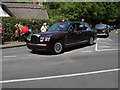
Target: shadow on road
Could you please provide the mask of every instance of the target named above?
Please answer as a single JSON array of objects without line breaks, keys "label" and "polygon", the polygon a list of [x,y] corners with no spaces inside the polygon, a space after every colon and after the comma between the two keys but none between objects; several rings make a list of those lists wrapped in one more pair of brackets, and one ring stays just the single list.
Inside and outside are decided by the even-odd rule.
[{"label": "shadow on road", "polygon": [[108,38],[110,36],[97,36],[97,38]]},{"label": "shadow on road", "polygon": [[[64,54],[66,52],[70,52],[70,51],[78,49],[89,46],[90,45],[84,44],[80,44],[82,45],[78,45],[70,47],[65,48],[63,52],[61,54]],[[36,52],[31,51],[30,53],[34,54],[43,55],[49,55],[47,56],[55,55],[59,55],[59,54],[55,54],[50,52],[40,51],[34,51]]]}]

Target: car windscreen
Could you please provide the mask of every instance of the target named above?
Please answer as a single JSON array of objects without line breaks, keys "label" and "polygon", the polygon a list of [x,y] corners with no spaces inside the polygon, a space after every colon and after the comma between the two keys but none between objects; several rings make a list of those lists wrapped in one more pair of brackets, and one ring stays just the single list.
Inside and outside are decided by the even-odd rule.
[{"label": "car windscreen", "polygon": [[70,24],[71,23],[66,22],[64,23],[60,22],[62,23],[57,23],[52,26],[47,30],[49,31],[66,31]]},{"label": "car windscreen", "polygon": [[95,29],[102,29],[106,28],[106,25],[104,24],[99,24],[95,26]]}]

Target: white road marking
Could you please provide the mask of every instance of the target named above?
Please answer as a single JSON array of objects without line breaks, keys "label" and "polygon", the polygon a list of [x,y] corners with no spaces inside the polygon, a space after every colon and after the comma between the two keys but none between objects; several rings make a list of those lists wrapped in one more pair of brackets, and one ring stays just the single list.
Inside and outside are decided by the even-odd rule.
[{"label": "white road marking", "polygon": [[9,58],[13,58],[18,56],[4,56],[2,57]]},{"label": "white road marking", "polygon": [[[104,40],[106,39],[98,38],[96,43],[95,50],[96,51],[100,52],[103,51],[114,51],[119,49],[105,49],[99,50],[98,47],[99,46],[98,43],[107,43],[105,42],[97,42],[100,40]],[[101,46],[99,47],[106,48],[110,48],[112,46]],[[107,38],[109,41],[113,41],[111,39]]]},{"label": "white road marking", "polygon": [[99,47],[106,48],[110,48],[112,46],[101,46]]},{"label": "white road marking", "polygon": [[92,52],[94,51],[92,51],[81,51],[84,53],[89,52],[87,53]]},{"label": "white road marking", "polygon": [[97,50],[98,52],[105,51],[115,51],[119,49],[103,49],[101,50]]},{"label": "white road marking", "polygon": [[95,47],[95,51],[98,51],[98,42],[99,38],[98,37],[96,43]]},{"label": "white road marking", "polygon": [[44,77],[34,78],[22,79],[10,80],[0,81],[0,84],[10,83],[21,82],[33,81],[38,80],[44,80],[51,79],[64,78],[71,77],[80,76],[87,75],[98,74],[103,73],[116,71],[120,70],[120,68],[116,68],[118,69],[112,69],[106,70],[96,71],[90,72],[80,73],[72,74],[64,75],[52,76]]},{"label": "white road marking", "polygon": [[104,42],[100,42],[98,43],[108,44],[110,43]]},{"label": "white road marking", "polygon": [[107,38],[109,41],[113,41],[111,39]]}]

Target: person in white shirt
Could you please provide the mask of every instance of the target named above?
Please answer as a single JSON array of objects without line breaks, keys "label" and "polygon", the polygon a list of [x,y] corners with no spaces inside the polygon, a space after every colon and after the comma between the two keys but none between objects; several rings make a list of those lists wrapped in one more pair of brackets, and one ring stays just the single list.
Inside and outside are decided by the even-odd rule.
[{"label": "person in white shirt", "polygon": [[42,33],[47,31],[46,23],[44,23],[40,30],[41,30]]}]

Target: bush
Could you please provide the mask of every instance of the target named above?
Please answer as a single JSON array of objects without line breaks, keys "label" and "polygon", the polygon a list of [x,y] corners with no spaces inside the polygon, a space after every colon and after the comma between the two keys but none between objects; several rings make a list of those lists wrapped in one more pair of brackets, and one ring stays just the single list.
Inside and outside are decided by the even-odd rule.
[{"label": "bush", "polygon": [[51,17],[53,18],[43,20],[37,19],[21,19],[10,17],[6,17],[2,18],[2,22],[3,32],[3,36],[5,41],[14,41],[15,37],[15,30],[16,30],[14,26],[15,26],[16,23],[19,23],[20,20],[22,23],[25,23],[25,26],[30,27],[28,28],[32,30],[31,34],[38,33],[40,33],[40,29],[42,25],[44,22],[48,23],[49,21],[50,25],[51,26],[56,23],[61,22],[61,21],[64,17],[65,21],[65,22],[72,21],[67,18],[63,16],[57,16],[55,17]]},{"label": "bush", "polygon": [[42,25],[44,22],[48,23],[49,21],[50,25],[54,25],[53,24],[49,19],[47,20],[33,19],[21,19],[10,17],[6,17],[2,18],[3,35],[5,36],[3,36],[5,41],[14,41],[15,35],[14,37],[15,33],[14,35],[15,31],[15,27],[14,27],[17,22],[18,24],[20,20],[22,23],[25,23],[25,26],[30,27],[28,28],[32,30],[31,34],[35,33],[39,33],[40,31],[40,29]]}]

